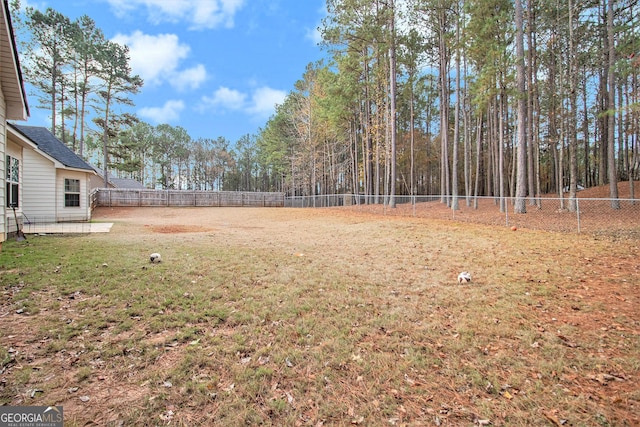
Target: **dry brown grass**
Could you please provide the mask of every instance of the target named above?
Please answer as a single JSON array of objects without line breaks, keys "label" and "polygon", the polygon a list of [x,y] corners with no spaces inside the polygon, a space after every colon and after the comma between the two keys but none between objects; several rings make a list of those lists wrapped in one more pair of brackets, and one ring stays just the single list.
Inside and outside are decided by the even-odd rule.
[{"label": "dry brown grass", "polygon": [[491,197],[471,198],[468,205],[464,197],[459,197],[459,209],[454,211],[436,199],[417,196],[416,203],[399,204],[393,210],[382,204],[373,204],[345,207],[341,209],[385,216],[415,217],[469,223],[499,226],[504,226],[558,232],[578,233],[619,238],[640,239],[640,182],[635,182],[633,195],[628,181],[618,183],[620,202],[620,209],[611,209],[608,186],[594,187],[577,193],[578,201],[577,211],[571,211],[567,193],[560,199],[557,194],[546,195],[540,198],[540,205],[530,205],[528,199],[525,214],[514,214],[513,198],[506,198],[505,207],[501,212],[498,199]]},{"label": "dry brown grass", "polygon": [[[618,240],[425,219],[386,216],[354,210],[194,208],[99,209],[95,217],[116,222],[110,234],[75,237],[32,237],[27,244],[8,241],[0,255],[0,279],[5,297],[0,309],[0,403],[14,405],[63,404],[67,425],[414,425],[595,425],[628,426],[640,424],[640,391],[637,385],[640,370],[639,249],[637,240]],[[474,275],[470,285],[458,285],[455,276],[465,269]],[[148,253],[162,252],[163,264],[147,264]]]}]

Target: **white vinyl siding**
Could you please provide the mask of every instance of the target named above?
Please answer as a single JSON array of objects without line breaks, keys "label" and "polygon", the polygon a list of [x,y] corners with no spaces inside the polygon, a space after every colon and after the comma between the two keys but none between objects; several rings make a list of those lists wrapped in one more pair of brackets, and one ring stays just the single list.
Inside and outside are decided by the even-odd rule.
[{"label": "white vinyl siding", "polygon": [[23,149],[23,170],[24,172],[22,184],[22,211],[26,217],[31,221],[55,221],[56,217],[56,169],[54,163],[49,159],[44,157],[39,153],[31,149]]},{"label": "white vinyl siding", "polygon": [[[3,182],[6,175],[5,161],[6,153],[6,105],[2,89],[0,87],[0,176]],[[4,186],[3,184],[3,188],[0,192],[0,245],[6,238],[6,213],[7,215]]]},{"label": "white vinyl siding", "polygon": [[[71,221],[87,221],[91,217],[88,186],[89,176],[88,172],[65,169],[61,164],[42,152],[32,147],[21,148],[11,139],[8,146],[22,150],[22,172],[20,192],[21,211],[26,220],[36,223]],[[80,207],[65,207],[65,179],[69,179],[79,181],[80,187]]]},{"label": "white vinyl siding", "polygon": [[[84,221],[90,219],[89,192],[88,180],[88,174],[84,172],[77,172],[66,170],[57,170],[56,188],[59,196],[57,201],[58,215],[58,221]],[[80,187],[80,207],[69,207],[65,206],[65,180],[75,180],[79,181]]]}]

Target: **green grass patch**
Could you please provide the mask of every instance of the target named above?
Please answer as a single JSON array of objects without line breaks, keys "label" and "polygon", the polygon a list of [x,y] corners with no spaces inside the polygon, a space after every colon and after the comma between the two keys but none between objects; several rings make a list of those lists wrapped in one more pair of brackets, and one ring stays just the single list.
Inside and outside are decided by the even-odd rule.
[{"label": "green grass patch", "polygon": [[[126,232],[72,237],[31,237],[28,242],[5,242],[0,257],[0,282],[4,297],[0,314],[0,404],[68,404],[68,425],[83,425],[99,413],[114,414],[109,423],[131,425],[432,425],[436,419],[443,425],[471,425],[487,418],[494,425],[547,425],[557,419],[576,425],[633,425],[640,402],[635,384],[639,372],[638,313],[631,308],[637,300],[636,273],[617,283],[607,279],[609,261],[595,262],[605,252],[609,258],[638,252],[637,246],[573,236],[533,232],[503,233],[501,228],[446,224],[421,220],[390,220],[315,213],[291,219],[257,209],[254,228],[225,216],[230,231],[219,225],[220,234],[155,235],[142,226],[127,225]],[[455,276],[464,269],[472,272],[472,283],[459,286]],[[162,253],[164,262],[158,265],[147,262],[150,247]],[[83,406],[78,396],[90,396],[92,404]],[[617,286],[603,293],[598,286]]]}]

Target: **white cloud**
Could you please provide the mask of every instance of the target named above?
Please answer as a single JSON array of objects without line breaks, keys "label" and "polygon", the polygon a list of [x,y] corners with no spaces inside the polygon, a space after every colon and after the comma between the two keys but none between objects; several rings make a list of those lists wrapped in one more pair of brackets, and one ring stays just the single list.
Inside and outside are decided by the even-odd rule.
[{"label": "white cloud", "polygon": [[117,43],[127,45],[130,51],[131,66],[134,73],[141,76],[146,85],[158,85],[167,82],[179,90],[187,88],[196,89],[206,80],[207,74],[204,65],[199,64],[189,69],[179,70],[180,63],[190,55],[190,46],[180,42],[178,36],[174,34],[167,34],[151,35],[145,34],[140,31],[136,31],[130,35],[118,34],[112,40]]},{"label": "white cloud", "polygon": [[20,3],[20,11],[24,12],[28,8],[32,8],[41,11],[43,11],[47,8],[46,1],[44,1],[43,1],[22,0]]},{"label": "white cloud", "polygon": [[275,110],[276,104],[281,104],[286,97],[287,93],[283,91],[267,87],[262,87],[255,89],[251,95],[232,89],[221,87],[214,92],[212,96],[202,96],[200,110],[213,109],[219,111],[241,111],[249,115],[261,118],[269,117]]},{"label": "white cloud", "polygon": [[274,89],[267,87],[262,87],[255,90],[252,96],[252,104],[249,108],[248,111],[258,116],[267,117],[273,113],[277,104],[282,104],[286,97],[287,93],[283,91]]},{"label": "white cloud", "polygon": [[146,107],[138,110],[138,114],[142,117],[146,118],[157,124],[168,123],[174,122],[178,120],[182,111],[185,107],[184,101],[179,100],[169,100],[161,107]]},{"label": "white cloud", "polygon": [[126,0],[107,0],[117,15],[123,16],[137,9],[142,8],[146,10],[150,22],[157,24],[168,22],[176,23],[181,22],[186,22],[190,24],[190,29],[210,29],[222,26],[233,27],[235,14],[244,6],[245,0]]},{"label": "white cloud", "polygon": [[191,68],[176,72],[175,75],[176,78],[172,78],[170,82],[176,89],[181,90],[185,90],[186,88],[193,89],[197,89],[207,78],[207,73],[205,67],[201,63],[196,66]]},{"label": "white cloud", "polygon": [[322,37],[322,33],[318,27],[312,29],[310,28],[307,29],[305,37],[314,43],[314,45],[317,45],[323,41]]},{"label": "white cloud", "polygon": [[203,96],[202,99],[203,107],[209,107],[232,110],[239,110],[243,108],[246,99],[246,95],[236,90],[234,90],[224,87],[220,87],[214,92],[213,96]]},{"label": "white cloud", "polygon": [[320,29],[322,26],[322,20],[328,16],[328,12],[326,6],[324,5],[318,9],[318,13],[321,17],[318,22],[315,28],[307,28],[306,31],[305,37],[316,45],[322,42],[322,33]]}]

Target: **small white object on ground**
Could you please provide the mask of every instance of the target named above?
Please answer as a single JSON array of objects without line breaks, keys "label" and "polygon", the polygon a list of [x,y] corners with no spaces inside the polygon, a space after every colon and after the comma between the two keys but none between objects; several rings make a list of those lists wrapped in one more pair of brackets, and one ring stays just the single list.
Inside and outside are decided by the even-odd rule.
[{"label": "small white object on ground", "polygon": [[471,281],[471,274],[465,271],[463,272],[461,272],[458,276],[458,283],[467,283]]}]

